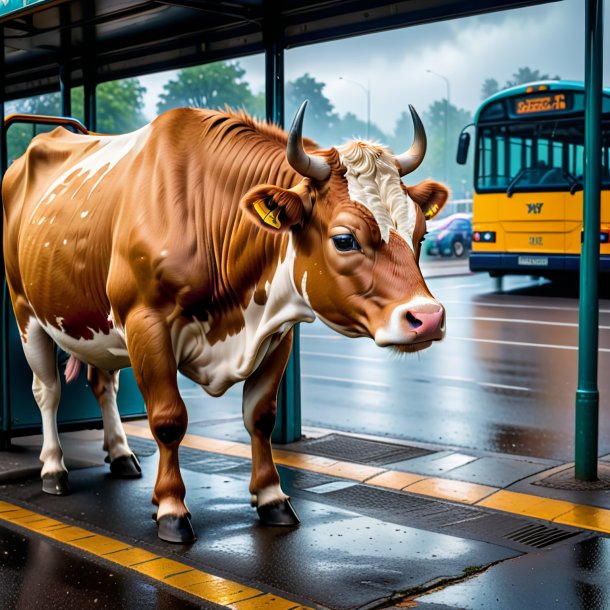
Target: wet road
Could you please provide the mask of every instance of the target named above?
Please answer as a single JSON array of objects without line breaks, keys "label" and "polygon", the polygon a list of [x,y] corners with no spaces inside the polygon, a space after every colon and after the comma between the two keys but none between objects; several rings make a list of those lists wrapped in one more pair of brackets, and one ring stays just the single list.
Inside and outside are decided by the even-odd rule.
[{"label": "wet road", "polygon": [[[431,278],[427,285],[447,309],[447,335],[445,340],[422,352],[397,359],[367,340],[342,338],[318,322],[301,327],[303,423],[337,429],[461,447],[562,460],[573,460],[574,406],[577,380],[578,304],[575,290],[527,278],[504,278],[504,293],[496,293],[494,280],[483,274],[445,278]],[[605,293],[600,303],[599,381],[600,395],[600,455],[610,451],[610,301]]]},{"label": "wet road", "polygon": [[[301,325],[302,425],[455,447],[565,461],[573,461],[575,393],[577,382],[578,303],[577,290],[523,277],[505,278],[503,293],[495,292],[495,281],[486,274],[431,278],[427,281],[431,291],[447,308],[447,337],[423,352],[399,356],[376,346],[372,340],[345,338],[318,322]],[[600,397],[600,456],[610,452],[610,285],[600,301],[599,381]],[[234,386],[223,398],[211,398],[185,379],[181,390],[188,404],[190,421],[220,422],[241,419],[241,385]]]}]

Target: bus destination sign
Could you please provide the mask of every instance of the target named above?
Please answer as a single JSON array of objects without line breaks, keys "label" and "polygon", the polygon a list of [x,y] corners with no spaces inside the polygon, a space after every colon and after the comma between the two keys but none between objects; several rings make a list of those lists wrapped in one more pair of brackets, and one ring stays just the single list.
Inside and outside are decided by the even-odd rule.
[{"label": "bus destination sign", "polygon": [[547,92],[515,98],[513,101],[513,111],[514,115],[521,116],[546,114],[559,113],[571,110],[572,104],[572,99],[570,95],[566,93],[558,93]]}]

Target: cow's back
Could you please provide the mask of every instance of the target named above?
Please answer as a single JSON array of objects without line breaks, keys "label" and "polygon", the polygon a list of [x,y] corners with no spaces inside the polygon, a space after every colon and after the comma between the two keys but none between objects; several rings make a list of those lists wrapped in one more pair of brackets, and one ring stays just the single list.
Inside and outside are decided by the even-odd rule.
[{"label": "cow's back", "polygon": [[117,203],[116,197],[108,194],[118,186],[108,175],[117,165],[141,146],[141,140],[146,138],[146,129],[120,136],[102,136],[74,134],[61,127],[34,139],[25,153],[10,166],[3,181],[3,203],[5,215],[4,253],[7,276],[19,325],[23,333],[30,317],[34,315],[44,324],[60,329],[77,338],[91,338],[94,332],[107,332],[109,306],[105,291],[112,241],[112,225]]}]

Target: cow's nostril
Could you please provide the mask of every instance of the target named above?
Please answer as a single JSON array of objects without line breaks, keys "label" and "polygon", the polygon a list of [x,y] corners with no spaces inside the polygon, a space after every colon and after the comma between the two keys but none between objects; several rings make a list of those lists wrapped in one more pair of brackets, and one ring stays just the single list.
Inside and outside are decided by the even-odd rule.
[{"label": "cow's nostril", "polygon": [[423,323],[423,322],[415,317],[411,312],[407,312],[406,317],[407,320],[413,329],[416,329],[420,327]]}]

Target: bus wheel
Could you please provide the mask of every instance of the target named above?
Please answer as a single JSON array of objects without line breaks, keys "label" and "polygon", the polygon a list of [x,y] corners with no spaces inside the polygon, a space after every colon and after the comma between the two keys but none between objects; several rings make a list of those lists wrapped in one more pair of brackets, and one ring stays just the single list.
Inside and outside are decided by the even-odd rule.
[{"label": "bus wheel", "polygon": [[457,240],[453,242],[452,247],[452,252],[455,257],[459,258],[463,257],[466,251],[465,247],[462,241],[461,240]]}]

